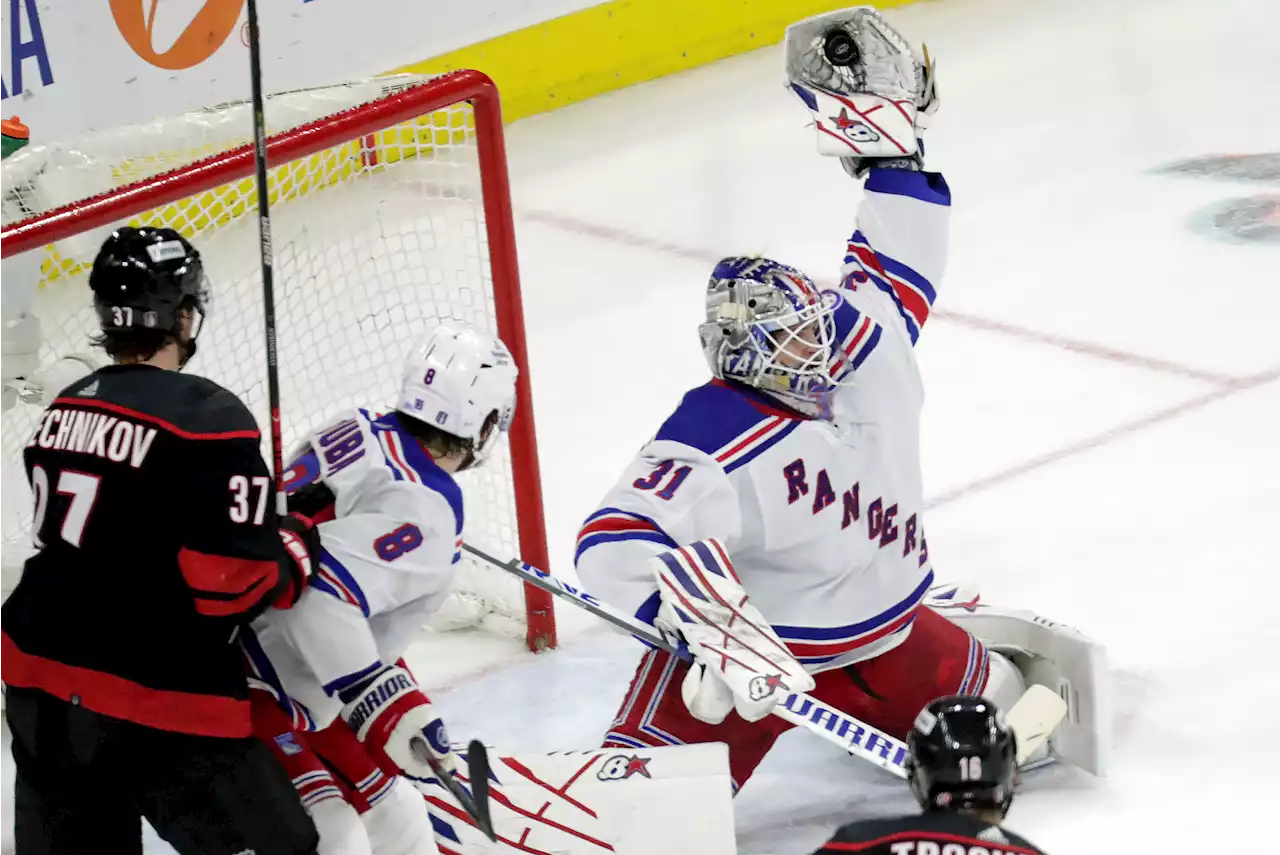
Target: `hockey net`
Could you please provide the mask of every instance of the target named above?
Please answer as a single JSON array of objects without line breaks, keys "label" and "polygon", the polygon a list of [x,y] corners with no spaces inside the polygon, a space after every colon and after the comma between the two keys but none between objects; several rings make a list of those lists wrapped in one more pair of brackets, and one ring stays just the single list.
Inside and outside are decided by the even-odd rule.
[{"label": "hockey net", "polygon": [[[466,500],[466,539],[499,556],[519,555],[534,566],[546,566],[546,547],[517,268],[498,95],[490,79],[467,70],[438,77],[401,76],[270,96],[266,108],[284,453],[346,407],[392,408],[408,348],[434,321],[453,320],[499,334],[521,367],[517,411],[509,442],[482,469],[459,476]],[[213,296],[198,352],[188,369],[221,383],[247,402],[268,437],[263,315],[250,108],[238,102],[21,152],[6,162],[4,256],[39,252],[42,283],[32,307],[42,326],[41,363],[87,350],[96,325],[86,281],[88,264],[105,234],[120,224],[166,225],[182,231],[202,253]],[[439,630],[471,625],[524,636],[533,650],[555,645],[555,629],[550,597],[464,555],[452,598],[431,624]],[[21,456],[42,407],[21,402],[3,414],[3,520],[5,576],[12,580],[29,552],[31,503]]]}]

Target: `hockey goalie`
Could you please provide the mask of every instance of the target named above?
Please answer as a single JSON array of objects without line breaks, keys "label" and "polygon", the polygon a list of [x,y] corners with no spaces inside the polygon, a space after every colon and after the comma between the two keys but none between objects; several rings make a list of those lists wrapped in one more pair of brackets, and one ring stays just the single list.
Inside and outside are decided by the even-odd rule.
[{"label": "hockey goalie", "polygon": [[728,744],[734,787],[742,787],[789,722],[769,714],[782,694],[803,691],[902,740],[919,711],[940,695],[985,695],[1007,710],[1035,683],[1066,696],[1071,710],[1051,741],[1058,756],[1100,774],[1107,746],[1102,648],[1074,631],[1029,613],[987,606],[936,581],[925,525],[919,445],[923,386],[913,347],[925,328],[945,267],[951,194],[943,175],[926,169],[922,136],[938,105],[934,65],[868,6],[807,19],[789,28],[786,45],[789,86],[812,114],[821,154],[836,155],[848,176],[864,182],[861,204],[835,287],[822,287],[801,270],[770,258],[725,257],[712,270],[700,338],[713,379],[687,393],[579,531],[576,570],[592,594],[654,625],[693,653],[693,664],[655,648],[644,655],[603,744],[631,748],[713,742]]}]

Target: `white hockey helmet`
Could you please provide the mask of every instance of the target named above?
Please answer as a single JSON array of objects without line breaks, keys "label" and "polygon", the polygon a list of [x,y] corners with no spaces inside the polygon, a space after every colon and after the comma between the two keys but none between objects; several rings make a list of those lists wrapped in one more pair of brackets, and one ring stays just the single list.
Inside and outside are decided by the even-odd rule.
[{"label": "white hockey helmet", "polygon": [[470,441],[472,458],[462,468],[470,468],[480,464],[495,445],[496,436],[509,430],[514,414],[518,369],[507,346],[497,337],[468,327],[442,324],[429,332],[406,359],[398,411],[445,433]]}]

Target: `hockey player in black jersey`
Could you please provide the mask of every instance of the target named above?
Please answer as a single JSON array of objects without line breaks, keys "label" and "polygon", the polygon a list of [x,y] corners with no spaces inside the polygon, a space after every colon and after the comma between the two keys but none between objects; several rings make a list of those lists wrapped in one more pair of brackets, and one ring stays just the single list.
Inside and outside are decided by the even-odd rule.
[{"label": "hockey player in black jersey", "polygon": [[252,734],[245,671],[235,638],[240,628],[268,607],[289,608],[302,593],[319,540],[306,518],[279,519],[273,507],[273,481],[261,456],[256,420],[236,396],[209,380],[179,372],[194,352],[207,294],[199,253],[173,229],[130,228],[118,229],[102,246],[88,278],[111,364],[67,387],[48,407],[24,452],[34,503],[32,531],[38,550],[26,563],[21,580],[3,607],[3,676],[16,770],[15,837],[21,855],[141,852],[141,815],[180,853],[295,855],[315,852],[318,836],[288,777]]},{"label": "hockey player in black jersey", "polygon": [[815,855],[855,852],[872,855],[1043,855],[1040,849],[999,825],[1010,807],[1017,778],[1015,738],[992,703],[978,696],[952,696],[934,700],[919,714],[908,736],[909,755],[907,763],[909,785],[924,812],[915,816],[858,821],[842,827]]}]

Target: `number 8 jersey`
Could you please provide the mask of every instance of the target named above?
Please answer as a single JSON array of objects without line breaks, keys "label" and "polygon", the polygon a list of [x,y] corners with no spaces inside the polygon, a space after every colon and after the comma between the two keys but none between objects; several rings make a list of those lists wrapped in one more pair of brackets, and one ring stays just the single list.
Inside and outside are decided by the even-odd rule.
[{"label": "number 8 jersey", "polygon": [[385,666],[394,664],[448,594],[460,552],[463,523],[462,491],[451,475],[437,465],[403,424],[404,415],[395,412],[381,415],[362,409],[350,411],[314,434],[284,474],[291,509],[309,515],[318,524],[323,550],[308,589],[290,612],[271,612],[259,618],[241,640],[251,668],[251,684],[269,691],[293,714],[297,729],[321,729],[331,722],[343,706],[338,693]]}]

